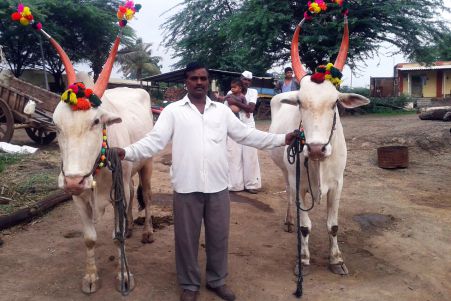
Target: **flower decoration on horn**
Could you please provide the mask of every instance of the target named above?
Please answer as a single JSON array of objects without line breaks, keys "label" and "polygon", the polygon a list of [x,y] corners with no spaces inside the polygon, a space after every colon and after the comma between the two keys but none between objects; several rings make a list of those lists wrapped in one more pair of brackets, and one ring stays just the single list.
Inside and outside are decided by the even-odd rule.
[{"label": "flower decoration on horn", "polygon": [[349,11],[349,5],[347,0],[333,0],[333,2],[334,2],[342,8],[342,14],[346,16],[348,15]]},{"label": "flower decoration on horn", "polygon": [[83,83],[79,82],[71,85],[69,87],[61,96],[61,101],[62,101],[70,105],[73,111],[85,111],[90,109],[99,107],[101,104],[101,100],[95,95],[91,89],[87,89]]},{"label": "flower decoration on horn", "polygon": [[23,5],[25,4],[20,3],[17,8],[17,11],[15,12],[11,15],[11,20],[19,22],[22,26],[27,26],[31,24],[34,29],[40,30],[42,29],[42,25],[40,22],[36,22],[32,13],[30,9],[30,7]]},{"label": "flower decoration on horn", "polygon": [[[314,15],[317,15],[321,13],[321,12],[325,12],[328,8],[327,3],[323,0],[314,0],[312,1],[308,1],[307,5],[307,9],[304,14],[304,19],[308,21],[312,20]],[[348,4],[347,0],[331,0],[331,2],[336,4],[342,8],[342,14],[346,16],[347,16],[349,11],[348,8]]]},{"label": "flower decoration on horn", "polygon": [[335,67],[333,63],[329,63],[326,65],[322,65],[316,68],[316,72],[311,76],[311,81],[315,82],[316,83],[322,83],[326,80],[328,80],[334,85],[338,88],[341,85],[342,81],[341,79],[343,75],[341,71]]},{"label": "flower decoration on horn", "polygon": [[308,8],[306,12],[304,14],[304,18],[307,20],[311,20],[314,14],[318,14],[322,12],[327,10],[327,5],[325,1],[323,0],[312,0],[314,1],[309,1],[307,4]]},{"label": "flower decoration on horn", "polygon": [[128,22],[129,21],[133,19],[135,15],[135,13],[139,12],[142,7],[140,4],[134,4],[134,1],[126,1],[126,2],[123,6],[119,6],[119,8],[117,12],[117,16],[119,21],[119,25],[121,28],[126,26]]}]

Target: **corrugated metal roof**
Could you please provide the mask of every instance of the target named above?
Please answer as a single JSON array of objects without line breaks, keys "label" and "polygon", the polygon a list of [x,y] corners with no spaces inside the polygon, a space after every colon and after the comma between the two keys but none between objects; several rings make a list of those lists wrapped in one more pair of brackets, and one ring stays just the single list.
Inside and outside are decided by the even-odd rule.
[{"label": "corrugated metal roof", "polygon": [[451,65],[445,65],[441,66],[422,66],[408,67],[404,67],[398,68],[398,70],[403,71],[414,71],[431,70],[436,70],[451,69]]}]

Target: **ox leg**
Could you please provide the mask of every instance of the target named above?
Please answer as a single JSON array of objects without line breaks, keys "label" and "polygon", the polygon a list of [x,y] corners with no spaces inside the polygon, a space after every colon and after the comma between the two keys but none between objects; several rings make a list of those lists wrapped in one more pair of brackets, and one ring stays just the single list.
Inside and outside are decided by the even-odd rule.
[{"label": "ox leg", "polygon": [[78,196],[73,196],[73,200],[77,207],[80,214],[83,225],[84,239],[85,244],[87,249],[87,253],[86,266],[85,274],[82,280],[82,291],[88,294],[96,292],[100,288],[100,284],[95,261],[95,246],[97,238],[96,230],[95,230],[93,218],[93,212],[94,208],[91,207],[89,200],[89,193],[88,195]]},{"label": "ox leg", "polygon": [[339,249],[337,236],[338,232],[338,216],[339,200],[341,192],[341,188],[336,188],[329,191],[327,195],[327,228],[329,236],[330,243],[330,247],[329,268],[333,273],[341,275],[348,275],[348,270],[345,264],[341,253]]},{"label": "ox leg", "polygon": [[[121,292],[121,287],[122,279],[125,283],[125,287],[130,291],[134,289],[135,285],[134,277],[132,273],[126,274],[128,273],[125,273],[124,278],[122,278],[121,269],[122,260],[121,255],[121,248],[120,243],[118,240],[114,239],[114,242],[118,250],[119,257],[118,271],[116,279],[116,289]],[[127,202],[126,203],[126,204],[130,204],[131,200],[130,198],[131,194],[130,193],[130,189],[124,189],[125,198]],[[127,187],[131,181],[129,180],[130,178],[123,180],[124,187]],[[128,222],[127,218],[124,222],[123,226],[125,227]],[[115,220],[119,220],[119,216],[115,216]],[[119,225],[115,225],[115,230],[116,232],[116,227]],[[113,231],[113,237],[116,235]],[[124,174],[126,174],[125,168],[124,170]],[[125,208],[126,211],[129,208]],[[124,248],[124,254],[125,252],[125,246]],[[126,206],[129,207],[131,206]],[[125,253],[124,256],[125,258]]]},{"label": "ox leg", "polygon": [[[303,274],[306,275],[309,273],[310,260],[309,243],[309,236],[311,232],[312,225],[311,221],[307,212],[301,211],[300,214],[300,220],[298,226],[301,233],[301,262],[303,266]],[[301,188],[300,195],[300,201],[303,209],[308,207],[306,200],[307,191],[305,188]],[[293,177],[295,181],[290,181],[290,194],[292,200],[296,200],[295,177]],[[295,275],[298,271],[298,265],[300,263],[296,260]]]},{"label": "ox leg", "polygon": [[130,181],[129,190],[130,188],[130,200],[128,204],[127,211],[127,225],[126,238],[131,238],[133,234],[133,229],[134,225],[133,218],[133,203],[135,191],[134,186],[134,182],[132,178]]},{"label": "ox leg", "polygon": [[150,243],[154,242],[154,238],[153,233],[154,231],[152,222],[151,211],[151,186],[152,164],[152,159],[148,159],[139,172],[140,180],[142,188],[143,195],[145,206],[144,211],[145,209],[145,219],[141,243]]},{"label": "ox leg", "polygon": [[286,183],[287,203],[287,208],[284,225],[284,229],[285,231],[290,233],[294,232],[295,228],[295,224],[293,214],[293,200],[292,193],[290,190],[290,185],[289,185],[287,177],[286,178]]}]

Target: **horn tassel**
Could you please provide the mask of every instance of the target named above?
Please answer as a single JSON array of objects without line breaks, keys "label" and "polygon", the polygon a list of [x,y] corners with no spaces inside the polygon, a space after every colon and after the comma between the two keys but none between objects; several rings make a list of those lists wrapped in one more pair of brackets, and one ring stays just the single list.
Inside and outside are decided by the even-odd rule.
[{"label": "horn tassel", "polygon": [[339,53],[336,59],[334,66],[341,71],[342,71],[345,65],[349,49],[349,35],[348,20],[346,15],[344,18],[344,29],[341,46],[340,47]]},{"label": "horn tassel", "polygon": [[40,32],[49,40],[51,44],[55,49],[60,57],[65,68],[66,69],[67,81],[68,86],[76,82],[76,74],[73,66],[67,54],[66,53],[56,40],[55,40],[47,33],[43,30],[41,28]]},{"label": "horn tassel", "polygon": [[296,77],[299,82],[307,73],[305,69],[302,64],[299,53],[299,37],[302,26],[305,21],[305,19],[303,19],[297,26],[295,32],[293,36],[291,47],[291,57],[293,69]]},{"label": "horn tassel", "polygon": [[109,56],[106,62],[98,79],[95,84],[94,89],[93,87],[93,92],[100,98],[102,97],[108,85],[110,77],[112,72],[113,66],[118,50],[120,43],[121,39],[119,35],[116,39]]}]

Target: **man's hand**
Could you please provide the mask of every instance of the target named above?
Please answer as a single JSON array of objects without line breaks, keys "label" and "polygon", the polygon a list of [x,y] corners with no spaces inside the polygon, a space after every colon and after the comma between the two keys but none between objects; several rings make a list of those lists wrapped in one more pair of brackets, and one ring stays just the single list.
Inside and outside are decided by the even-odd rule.
[{"label": "man's hand", "polygon": [[289,133],[286,134],[285,140],[285,144],[288,145],[292,144],[293,142],[297,137],[297,134],[294,130],[293,132]]},{"label": "man's hand", "polygon": [[116,148],[112,148],[116,150],[118,154],[120,159],[123,160],[124,160],[125,156],[125,150],[123,148],[119,148],[115,147]]}]

